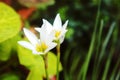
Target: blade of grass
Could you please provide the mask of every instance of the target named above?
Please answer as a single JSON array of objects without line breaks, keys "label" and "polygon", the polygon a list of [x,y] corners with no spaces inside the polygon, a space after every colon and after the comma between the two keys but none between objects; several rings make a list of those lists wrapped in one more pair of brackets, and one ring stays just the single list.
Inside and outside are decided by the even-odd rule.
[{"label": "blade of grass", "polygon": [[70,77],[68,76],[70,76],[67,71],[67,64],[66,63],[68,62],[68,58],[72,49],[71,45],[68,47],[67,48],[65,52],[65,54],[63,60],[64,64],[63,62],[64,66],[63,70],[64,78],[66,80],[70,80]]},{"label": "blade of grass", "polygon": [[70,74],[73,75],[74,75],[74,72],[77,68],[78,64],[80,60],[80,56],[78,55],[74,55],[72,64],[70,70]]},{"label": "blade of grass", "polygon": [[82,80],[86,80],[86,77],[88,69],[89,64],[92,54],[94,50],[94,47],[96,46],[94,46],[96,38],[97,28],[99,20],[100,14],[100,12],[101,0],[99,0],[98,11],[97,12],[96,21],[93,34],[92,37],[92,38],[89,49],[88,54],[86,57],[86,59],[83,65],[83,69],[82,67],[83,71],[83,76]]},{"label": "blade of grass", "polygon": [[106,38],[104,42],[103,41],[102,49],[100,54],[99,61],[100,62],[103,56],[108,43],[112,34],[114,27],[115,27],[115,23],[112,23],[111,27],[110,28]]},{"label": "blade of grass", "polygon": [[119,80],[120,78],[120,71],[119,71],[116,76],[115,80]]},{"label": "blade of grass", "polygon": [[75,79],[77,75],[76,74],[77,72],[76,71],[78,64],[80,60],[80,56],[77,54],[75,54],[79,52],[78,51],[74,51],[71,56],[72,56],[72,60],[69,61],[71,62],[70,65],[69,73],[68,71],[69,77],[70,79],[68,80],[74,80]]},{"label": "blade of grass", "polygon": [[[107,75],[110,65],[113,54],[115,49],[115,45],[117,40],[117,36],[118,32],[116,27],[116,31],[115,29],[113,33],[113,37],[112,40],[113,38],[112,44],[111,51],[110,49],[110,54],[108,56],[107,63],[106,61],[105,69],[103,75],[102,80],[106,80]],[[113,26],[115,26],[114,24]]]},{"label": "blade of grass", "polygon": [[97,40],[98,43],[96,47],[97,49],[96,50],[96,54],[94,63],[92,75],[92,80],[96,80],[96,74],[97,76],[96,71],[95,67],[96,69],[97,60],[99,53],[98,55],[100,46],[102,34],[103,26],[104,22],[103,24],[103,20],[101,20],[100,28],[98,34],[98,42]]},{"label": "blade of grass", "polygon": [[111,75],[110,80],[114,80],[115,79],[115,75],[117,71],[117,69],[120,64],[120,58],[119,58],[113,70]]},{"label": "blade of grass", "polygon": [[104,69],[102,80],[106,80],[107,74],[109,69],[112,56],[113,52],[114,54],[114,49],[111,49],[110,54],[110,56],[109,56],[105,66],[105,71]]},{"label": "blade of grass", "polygon": [[[99,75],[100,68],[99,67],[102,59],[105,52],[105,50],[109,41],[112,34],[113,30],[115,26],[114,27],[115,23],[112,23],[112,24],[105,39],[103,42],[102,47],[98,60],[96,67],[96,69],[95,69],[97,74]],[[97,75],[96,78],[98,77]]]}]

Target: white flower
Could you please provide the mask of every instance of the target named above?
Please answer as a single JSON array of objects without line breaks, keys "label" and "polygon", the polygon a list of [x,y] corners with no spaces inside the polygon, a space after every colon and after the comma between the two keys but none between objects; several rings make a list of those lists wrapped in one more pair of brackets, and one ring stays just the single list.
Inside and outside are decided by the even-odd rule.
[{"label": "white flower", "polygon": [[55,40],[58,40],[59,38],[61,44],[64,40],[65,35],[67,31],[66,26],[67,28],[68,20],[63,24],[65,25],[62,25],[62,22],[59,14],[57,14],[54,21],[53,26],[53,31],[55,31]]},{"label": "white flower", "polygon": [[50,36],[47,32],[46,27],[43,23],[41,30],[40,31],[40,39],[37,38],[32,32],[25,28],[23,29],[26,37],[27,37],[30,42],[24,41],[18,41],[18,43],[22,46],[31,50],[32,50],[33,54],[46,54],[49,50],[53,49],[56,45],[57,44],[53,42],[52,43],[53,39],[52,33]]},{"label": "white flower", "polygon": [[[57,14],[54,21],[53,25],[50,24],[47,20],[43,19],[43,25],[44,23],[47,27],[46,26],[48,33],[53,34],[54,32],[54,40],[56,41],[60,40],[60,42],[61,44],[64,40],[65,35],[67,31],[66,26],[67,28],[68,20],[63,24],[65,25],[62,25],[62,22],[59,14]],[[40,32],[40,28],[35,29]]]}]

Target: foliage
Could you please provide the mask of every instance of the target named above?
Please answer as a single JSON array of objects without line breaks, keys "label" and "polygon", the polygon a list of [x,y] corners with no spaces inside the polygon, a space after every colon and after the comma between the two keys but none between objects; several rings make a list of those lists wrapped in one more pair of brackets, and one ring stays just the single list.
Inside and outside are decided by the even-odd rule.
[{"label": "foliage", "polygon": [[[20,24],[21,24],[20,18],[18,14],[10,7],[4,4],[5,3],[0,3],[0,13],[1,17],[0,24],[1,25],[0,30],[1,43],[0,44],[0,60],[3,61],[8,61],[10,58],[14,49],[18,54],[18,57],[21,65],[23,65],[30,70],[30,72],[28,76],[27,80],[38,80],[38,78],[42,80],[43,76],[44,78],[45,76],[44,62],[41,56],[35,56],[31,53],[32,52],[21,47],[17,45],[17,42],[20,38],[21,39],[19,35],[17,35],[20,30],[21,26]],[[52,52],[48,54],[48,67],[49,65],[48,70],[49,76],[52,76],[56,74],[56,64],[57,59],[56,54],[55,56]],[[14,75],[13,74],[13,78],[11,77],[12,75],[12,73],[6,74],[8,73],[4,74],[4,76],[1,76],[1,79],[4,79],[5,76],[7,80],[7,76],[8,78],[9,79],[14,79]],[[61,72],[62,68],[61,63],[59,66],[59,69]],[[17,79],[17,74],[15,77],[16,77],[15,79]],[[17,48],[16,48],[17,46],[19,47]],[[53,65],[54,63],[54,67]],[[9,14],[11,15],[8,15]]]},{"label": "foliage", "polygon": [[[40,78],[42,77],[40,76],[45,76],[44,62],[42,56],[38,55],[33,55],[32,52],[20,46],[18,48],[18,55],[20,63],[21,64],[25,66],[29,69],[31,70],[29,78],[30,77],[33,79],[35,79],[31,77],[35,77],[32,75],[38,74],[36,75],[41,74],[37,77],[39,78],[36,78],[36,80]],[[49,52],[51,53],[48,53],[48,72],[49,76],[55,75],[56,73],[56,62],[57,64],[56,60],[57,61],[56,57],[53,53]],[[62,68],[61,63],[59,66],[59,69],[61,72]]]},{"label": "foliage", "polygon": [[12,8],[8,6],[3,3],[0,3],[0,27],[1,25],[0,30],[0,42],[2,42],[6,40],[15,36],[20,30],[21,20],[20,22],[20,17]]},{"label": "foliage", "polygon": [[[120,53],[119,55],[120,49],[120,30],[119,26],[120,18],[120,1],[118,0],[101,0],[101,5],[100,6],[98,10],[99,3],[100,0],[57,0],[51,4],[45,4],[45,6],[43,2],[43,7],[34,7],[34,9],[32,12],[31,10],[29,14],[27,14],[27,10],[29,12],[29,10],[33,9],[31,6],[25,8],[26,4],[20,3],[18,2],[22,0],[20,0],[15,2],[11,0],[9,0],[9,6],[3,3],[0,3],[0,67],[1,65],[0,72],[0,79],[5,80],[3,79],[12,80],[26,80],[24,79],[31,80],[39,80],[37,79],[42,80],[45,76],[44,65],[43,60],[41,56],[32,55],[31,51],[27,50],[26,49],[19,46],[18,47],[17,41],[22,39],[25,37],[24,36],[21,30],[23,26],[28,28],[32,31],[34,32],[33,28],[42,24],[42,18],[44,18],[49,19],[52,24],[53,20],[53,17],[55,17],[56,13],[60,13],[62,19],[64,22],[67,18],[69,20],[68,31],[66,35],[65,41],[61,46],[61,55],[60,74],[60,80],[119,80],[120,71],[119,66],[120,68],[120,58],[119,60]],[[53,48],[53,52],[50,52],[49,56],[49,74],[53,76],[56,72],[56,59],[56,54],[54,54],[55,50]],[[2,0],[5,2],[8,0]],[[22,15],[19,12],[21,11]],[[49,1],[53,1],[55,0],[51,0]],[[97,9],[98,13],[97,15]],[[25,20],[24,18],[25,15]],[[22,21],[22,26],[21,24]]]}]

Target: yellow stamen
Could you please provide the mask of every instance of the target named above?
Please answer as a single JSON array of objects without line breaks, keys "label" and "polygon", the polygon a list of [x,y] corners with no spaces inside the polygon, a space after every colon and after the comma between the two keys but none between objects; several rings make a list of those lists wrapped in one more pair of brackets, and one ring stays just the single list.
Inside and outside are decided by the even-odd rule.
[{"label": "yellow stamen", "polygon": [[44,43],[42,43],[41,45],[42,47],[43,52],[44,51],[49,47]]},{"label": "yellow stamen", "polygon": [[42,49],[41,45],[37,44],[36,45],[36,50],[37,52],[41,52],[42,50]]},{"label": "yellow stamen", "polygon": [[43,52],[49,47],[43,42],[40,44],[42,45],[36,44],[36,51],[39,52]]},{"label": "yellow stamen", "polygon": [[61,33],[61,31],[55,31],[55,37],[58,38]]}]

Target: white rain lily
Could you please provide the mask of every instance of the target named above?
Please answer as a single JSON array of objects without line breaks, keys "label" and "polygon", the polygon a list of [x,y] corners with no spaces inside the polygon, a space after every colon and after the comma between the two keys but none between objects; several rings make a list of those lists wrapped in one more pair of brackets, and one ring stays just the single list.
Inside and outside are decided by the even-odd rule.
[{"label": "white rain lily", "polygon": [[67,28],[68,20],[66,21],[64,25],[62,25],[62,22],[59,14],[57,14],[54,21],[53,26],[53,31],[55,31],[55,38],[56,40],[59,39],[61,40],[61,38],[64,39],[63,36],[64,38],[65,34],[67,31],[66,26]]},{"label": "white rain lily", "polygon": [[[65,35],[67,31],[66,26],[67,28],[68,20],[63,24],[65,25],[62,25],[62,22],[59,14],[57,14],[53,23],[53,25],[50,24],[47,20],[43,19],[43,25],[44,23],[47,27],[45,28],[47,28],[47,32],[50,34],[53,34],[54,32],[54,40],[56,41],[60,40],[60,42],[61,44],[64,40]],[[36,28],[36,30],[40,32],[40,28]]]},{"label": "white rain lily", "polygon": [[18,41],[19,44],[24,47],[28,49],[32,50],[33,54],[45,54],[50,50],[54,48],[57,44],[51,41],[53,41],[53,36],[48,34],[46,30],[46,28],[44,24],[43,23],[40,33],[40,39],[37,38],[36,35],[35,36],[32,32],[25,28],[23,29],[26,37],[27,37],[30,42],[26,41]]},{"label": "white rain lily", "polygon": [[[57,14],[53,23],[52,32],[56,33],[54,35],[54,40],[60,40],[60,42],[61,44],[64,40],[65,35],[67,31],[66,26],[67,28],[68,20],[63,24],[65,25],[62,25],[62,22],[59,14]],[[46,26],[51,24],[46,20]]]}]

